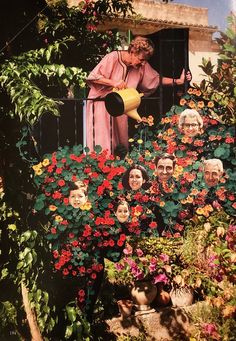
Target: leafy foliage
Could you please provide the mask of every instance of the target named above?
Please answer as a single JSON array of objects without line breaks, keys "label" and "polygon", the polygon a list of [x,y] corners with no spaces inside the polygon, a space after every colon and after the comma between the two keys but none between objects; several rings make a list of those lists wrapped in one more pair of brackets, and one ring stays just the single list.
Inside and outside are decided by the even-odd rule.
[{"label": "leafy foliage", "polygon": [[217,39],[220,49],[219,58],[216,66],[213,65],[210,60],[203,59],[203,64],[200,66],[208,78],[202,81],[199,88],[203,93],[205,99],[215,101],[221,106],[220,118],[225,122],[232,125],[236,123],[235,116],[235,112],[236,100],[235,102],[236,90],[235,84],[236,82],[236,52],[235,41],[236,37],[235,32],[236,17],[232,13],[232,16],[228,17],[228,23],[229,25],[225,33],[221,32],[221,37]]}]

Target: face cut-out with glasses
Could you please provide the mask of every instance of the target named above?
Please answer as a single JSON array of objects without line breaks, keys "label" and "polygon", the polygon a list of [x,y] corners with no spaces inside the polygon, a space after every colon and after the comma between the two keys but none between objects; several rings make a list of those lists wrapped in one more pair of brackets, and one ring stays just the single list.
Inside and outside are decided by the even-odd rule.
[{"label": "face cut-out with glasses", "polygon": [[186,117],[184,121],[183,126],[182,125],[184,135],[191,137],[193,137],[199,134],[200,132],[200,127],[196,117]]}]

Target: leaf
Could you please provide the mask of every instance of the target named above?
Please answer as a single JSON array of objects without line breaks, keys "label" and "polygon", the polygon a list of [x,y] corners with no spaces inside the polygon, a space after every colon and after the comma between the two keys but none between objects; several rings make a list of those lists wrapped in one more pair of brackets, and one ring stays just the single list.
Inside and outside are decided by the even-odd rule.
[{"label": "leaf", "polygon": [[74,307],[66,306],[66,310],[68,317],[71,322],[75,322],[76,320],[76,312]]},{"label": "leaf", "polygon": [[17,228],[15,224],[8,224],[8,227],[6,227],[10,230],[15,231]]}]

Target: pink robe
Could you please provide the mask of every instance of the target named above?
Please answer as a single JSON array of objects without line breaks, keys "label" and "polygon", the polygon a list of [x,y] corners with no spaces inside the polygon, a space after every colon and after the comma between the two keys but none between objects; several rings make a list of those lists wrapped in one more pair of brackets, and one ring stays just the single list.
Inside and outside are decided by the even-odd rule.
[{"label": "pink robe", "polygon": [[[127,66],[122,62],[120,52],[118,51],[113,51],[105,56],[92,71],[87,78],[87,82],[90,88],[88,98],[104,98],[108,93],[112,91],[112,87],[94,83],[94,81],[103,78],[111,79],[116,81],[125,80],[128,88],[134,88],[148,96],[155,91],[159,84],[159,74],[147,63],[137,69],[132,66],[127,72]],[[118,144],[123,144],[128,148],[128,118],[126,114],[116,117],[111,117],[106,110],[104,101],[97,101],[87,100],[86,125],[86,135],[87,147],[92,151],[95,145],[100,145],[102,149],[106,149],[111,153],[113,153],[115,148]]]}]

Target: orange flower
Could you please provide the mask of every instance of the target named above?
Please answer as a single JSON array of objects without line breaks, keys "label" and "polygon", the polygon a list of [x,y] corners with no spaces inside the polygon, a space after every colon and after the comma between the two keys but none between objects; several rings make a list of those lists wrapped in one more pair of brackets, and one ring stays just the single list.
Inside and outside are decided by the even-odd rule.
[{"label": "orange flower", "polygon": [[197,90],[195,94],[197,94],[195,95],[199,97],[201,95],[201,91],[199,90]]},{"label": "orange flower", "polygon": [[189,88],[187,92],[188,94],[192,94],[193,92],[193,88]]},{"label": "orange flower", "polygon": [[210,101],[209,101],[207,105],[207,107],[212,108],[214,107],[214,102]]},{"label": "orange flower", "polygon": [[188,104],[188,106],[192,109],[194,109],[196,106],[194,102],[194,101],[191,100]]},{"label": "orange flower", "polygon": [[53,205],[50,205],[49,208],[50,211],[54,211],[57,210],[57,206]]},{"label": "orange flower", "polygon": [[198,108],[202,109],[204,106],[204,102],[203,101],[199,101],[197,105],[198,107]]},{"label": "orange flower", "polygon": [[186,100],[185,99],[181,99],[180,101],[180,105],[183,106],[186,104]]}]

